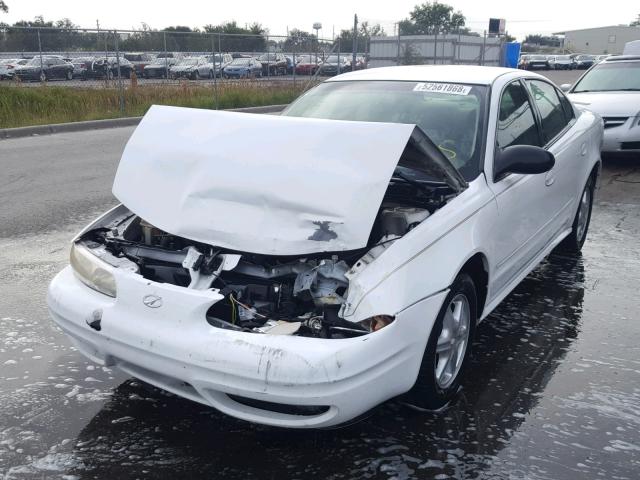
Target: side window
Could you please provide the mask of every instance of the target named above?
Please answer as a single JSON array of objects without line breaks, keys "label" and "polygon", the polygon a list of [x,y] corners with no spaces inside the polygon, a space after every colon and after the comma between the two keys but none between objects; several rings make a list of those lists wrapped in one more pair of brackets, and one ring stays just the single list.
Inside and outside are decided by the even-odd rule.
[{"label": "side window", "polygon": [[530,80],[528,83],[532,94],[533,100],[537,107],[541,116],[543,133],[547,141],[552,139],[565,128],[568,122],[565,116],[564,110],[554,86],[546,82],[538,80]]},{"label": "side window", "polygon": [[500,148],[504,148],[513,145],[528,145],[541,146],[540,139],[531,106],[529,102],[527,94],[520,82],[513,82],[506,87],[502,95],[500,102],[498,123],[497,130],[497,143]]},{"label": "side window", "polygon": [[567,122],[571,122],[575,117],[574,110],[570,102],[566,96],[560,91],[556,90],[563,108]]}]

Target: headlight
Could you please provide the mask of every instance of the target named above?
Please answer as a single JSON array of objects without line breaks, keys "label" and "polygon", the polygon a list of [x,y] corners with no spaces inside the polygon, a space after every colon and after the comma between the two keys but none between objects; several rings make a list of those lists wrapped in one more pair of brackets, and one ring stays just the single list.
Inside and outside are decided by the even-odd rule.
[{"label": "headlight", "polygon": [[111,271],[112,267],[100,259],[92,253],[85,246],[73,243],[70,254],[70,263],[78,279],[90,288],[111,297],[116,297],[116,286],[115,279]]}]

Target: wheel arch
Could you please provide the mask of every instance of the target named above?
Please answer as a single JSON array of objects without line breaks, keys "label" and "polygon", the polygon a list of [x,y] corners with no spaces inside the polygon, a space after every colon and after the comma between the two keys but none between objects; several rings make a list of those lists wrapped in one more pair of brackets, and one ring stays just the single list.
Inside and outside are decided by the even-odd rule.
[{"label": "wheel arch", "polygon": [[485,254],[481,252],[476,252],[466,260],[456,275],[456,277],[462,273],[468,274],[471,278],[476,288],[477,301],[476,310],[476,321],[480,320],[485,307],[487,297],[489,281],[489,265],[488,260]]}]

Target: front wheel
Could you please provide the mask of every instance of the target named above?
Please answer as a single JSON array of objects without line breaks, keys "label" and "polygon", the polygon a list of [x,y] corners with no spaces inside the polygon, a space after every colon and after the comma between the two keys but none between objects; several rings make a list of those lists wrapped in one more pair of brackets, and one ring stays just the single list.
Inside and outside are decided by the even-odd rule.
[{"label": "front wheel", "polygon": [[473,281],[467,273],[461,273],[456,277],[435,321],[424,354],[416,382],[414,386],[407,396],[407,402],[420,408],[433,409],[438,409],[444,406],[451,400],[458,390],[461,377],[469,357],[477,316],[477,302],[476,289]]},{"label": "front wheel", "polygon": [[593,174],[587,182],[582,192],[576,214],[573,221],[571,233],[562,241],[558,247],[559,250],[569,253],[579,253],[585,242],[590,221],[592,211],[595,182]]},{"label": "front wheel", "polygon": [[73,78],[73,71],[71,70],[67,70],[66,75],[66,79],[68,80],[72,80]]},{"label": "front wheel", "polygon": [[47,80],[47,76],[45,72],[41,72],[39,78],[41,82],[46,82]]}]

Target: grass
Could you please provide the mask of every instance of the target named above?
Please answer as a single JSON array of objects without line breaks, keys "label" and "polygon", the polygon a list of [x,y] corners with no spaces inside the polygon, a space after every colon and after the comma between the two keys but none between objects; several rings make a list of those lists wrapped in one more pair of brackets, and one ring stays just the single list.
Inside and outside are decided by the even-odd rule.
[{"label": "grass", "polygon": [[[120,96],[117,88],[77,88],[46,85],[34,87],[0,86],[0,128],[7,128],[36,125],[143,115],[151,105],[155,104],[214,109],[214,87],[210,84],[206,86],[188,83],[178,85],[138,86],[124,90],[124,112],[120,108]],[[218,83],[218,108],[223,109],[281,104],[289,103],[301,94],[306,82],[293,85],[289,82],[272,83],[260,82],[240,82],[229,84]]]}]

